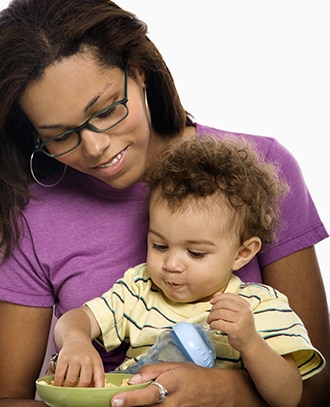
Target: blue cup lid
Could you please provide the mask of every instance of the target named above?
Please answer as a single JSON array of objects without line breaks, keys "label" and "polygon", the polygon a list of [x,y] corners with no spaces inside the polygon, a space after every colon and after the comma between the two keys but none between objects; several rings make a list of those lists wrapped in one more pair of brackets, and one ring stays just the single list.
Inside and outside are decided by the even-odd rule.
[{"label": "blue cup lid", "polygon": [[185,322],[180,322],[172,327],[172,335],[174,338],[177,345],[188,361],[192,362],[198,365],[209,368],[214,366],[214,360],[215,356],[213,347],[206,337],[201,328],[200,330],[193,324]]}]

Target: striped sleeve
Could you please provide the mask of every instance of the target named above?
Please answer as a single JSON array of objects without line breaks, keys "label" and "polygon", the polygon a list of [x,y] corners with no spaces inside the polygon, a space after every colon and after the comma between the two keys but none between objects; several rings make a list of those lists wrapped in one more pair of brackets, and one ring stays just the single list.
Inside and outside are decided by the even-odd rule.
[{"label": "striped sleeve", "polygon": [[87,305],[93,313],[101,329],[101,337],[97,339],[107,351],[111,350],[117,347],[128,338],[131,321],[131,315],[136,305],[140,300],[140,294],[138,288],[143,292],[146,285],[150,284],[149,279],[139,279],[138,284],[133,284],[134,280],[134,275],[139,272],[139,267],[145,267],[141,265],[134,268],[128,269],[123,278],[117,280],[113,287],[101,296],[88,301],[85,305]]},{"label": "striped sleeve", "polygon": [[254,313],[256,328],[268,344],[280,355],[291,354],[294,358],[303,380],[311,377],[322,370],[326,364],[323,355],[312,345],[306,329],[302,321],[290,307],[286,296],[272,288],[262,284],[241,283],[239,294],[250,302]]}]

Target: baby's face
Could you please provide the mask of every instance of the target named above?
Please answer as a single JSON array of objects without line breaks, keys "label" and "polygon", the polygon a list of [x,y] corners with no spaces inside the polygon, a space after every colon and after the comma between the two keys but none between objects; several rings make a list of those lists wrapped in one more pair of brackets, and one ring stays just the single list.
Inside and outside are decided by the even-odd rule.
[{"label": "baby's face", "polygon": [[150,206],[150,227],[148,237],[148,253],[147,260],[149,273],[153,281],[164,293],[170,300],[182,303],[201,301],[208,301],[215,292],[224,291],[236,264],[240,243],[236,233],[231,233],[228,229],[228,219],[231,219],[228,207],[221,208],[217,205],[212,207],[211,212],[208,200],[212,200],[212,197],[207,197],[203,205],[186,204],[184,208],[174,212],[169,209],[166,203],[152,199]]}]

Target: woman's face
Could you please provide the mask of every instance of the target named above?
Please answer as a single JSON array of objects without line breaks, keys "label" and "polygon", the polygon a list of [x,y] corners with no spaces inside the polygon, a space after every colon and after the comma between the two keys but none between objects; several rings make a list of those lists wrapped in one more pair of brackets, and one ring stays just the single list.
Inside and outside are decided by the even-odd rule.
[{"label": "woman's face", "polygon": [[[67,130],[79,126],[92,116],[113,103],[124,98],[125,80],[125,74],[120,68],[108,68],[101,66],[91,54],[84,52],[65,59],[47,68],[43,76],[28,86],[20,97],[20,104],[23,110],[34,126],[42,142]],[[116,188],[125,188],[136,182],[140,181],[145,169],[148,149],[151,135],[151,131],[145,99],[143,77],[137,73],[136,78],[128,77],[128,104],[129,114],[122,122],[109,130],[102,132],[95,132],[85,127],[81,132],[81,142],[73,151],[56,158],[61,162],[79,171],[91,175]],[[47,147],[51,153],[56,153],[49,143]],[[54,149],[59,148],[61,141],[57,141]]]}]

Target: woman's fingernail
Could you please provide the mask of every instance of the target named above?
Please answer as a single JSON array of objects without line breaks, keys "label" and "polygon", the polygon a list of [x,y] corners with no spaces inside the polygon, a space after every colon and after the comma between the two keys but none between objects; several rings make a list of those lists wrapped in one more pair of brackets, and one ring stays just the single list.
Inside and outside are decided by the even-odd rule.
[{"label": "woman's fingernail", "polygon": [[129,382],[131,384],[135,383],[139,383],[141,379],[141,375],[139,374],[134,375],[131,379],[130,377]]},{"label": "woman's fingernail", "polygon": [[123,400],[119,399],[115,399],[117,400],[113,400],[111,404],[112,407],[123,407],[124,405],[124,404]]}]

